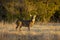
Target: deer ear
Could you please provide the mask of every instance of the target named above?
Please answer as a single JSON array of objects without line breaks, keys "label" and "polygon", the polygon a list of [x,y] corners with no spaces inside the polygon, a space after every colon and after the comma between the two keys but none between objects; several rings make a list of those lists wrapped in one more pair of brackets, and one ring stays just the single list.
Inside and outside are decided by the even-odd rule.
[{"label": "deer ear", "polygon": [[37,16],[35,15],[34,15],[35,17]]},{"label": "deer ear", "polygon": [[30,13],[30,18],[32,16]]}]

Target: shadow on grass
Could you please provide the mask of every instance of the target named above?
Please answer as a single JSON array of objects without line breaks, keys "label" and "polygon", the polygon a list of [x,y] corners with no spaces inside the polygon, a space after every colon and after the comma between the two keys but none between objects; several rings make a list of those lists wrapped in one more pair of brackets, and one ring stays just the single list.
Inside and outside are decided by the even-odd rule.
[{"label": "shadow on grass", "polygon": [[43,33],[39,35],[38,34],[36,35],[27,34],[25,35],[14,34],[8,33],[0,33],[0,40],[60,40],[60,35],[54,34],[49,34]]}]

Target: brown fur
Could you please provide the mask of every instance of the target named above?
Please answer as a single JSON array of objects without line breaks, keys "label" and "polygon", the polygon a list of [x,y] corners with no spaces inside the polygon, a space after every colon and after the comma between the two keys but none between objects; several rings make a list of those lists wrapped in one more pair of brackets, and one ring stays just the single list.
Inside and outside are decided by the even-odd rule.
[{"label": "brown fur", "polygon": [[20,31],[22,26],[24,27],[28,27],[29,31],[31,26],[32,27],[34,25],[36,16],[35,14],[34,16],[32,16],[30,20],[22,20],[18,19],[16,22],[16,26],[17,24],[16,29],[17,29],[19,25],[20,27]]}]

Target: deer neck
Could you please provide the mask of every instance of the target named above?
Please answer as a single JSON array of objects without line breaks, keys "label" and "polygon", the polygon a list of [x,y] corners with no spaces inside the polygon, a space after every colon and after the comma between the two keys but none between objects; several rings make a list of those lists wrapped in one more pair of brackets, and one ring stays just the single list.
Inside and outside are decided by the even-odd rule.
[{"label": "deer neck", "polygon": [[33,18],[32,21],[35,21],[35,18]]},{"label": "deer neck", "polygon": [[32,20],[33,24],[35,22],[35,18],[33,18]]},{"label": "deer neck", "polygon": [[32,21],[34,24],[36,16],[32,16],[31,22]]}]

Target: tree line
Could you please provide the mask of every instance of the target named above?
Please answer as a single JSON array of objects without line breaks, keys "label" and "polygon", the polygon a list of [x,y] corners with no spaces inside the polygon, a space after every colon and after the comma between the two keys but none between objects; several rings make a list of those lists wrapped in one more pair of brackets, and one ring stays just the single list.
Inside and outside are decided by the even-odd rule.
[{"label": "tree line", "polygon": [[18,17],[23,20],[29,20],[30,18],[29,14],[30,16],[30,14],[33,15],[37,15],[36,20],[36,21],[43,22],[60,22],[60,0],[1,0],[0,3],[0,21],[3,21],[1,20],[11,22],[15,21]]}]

